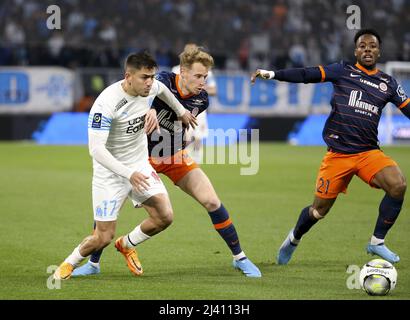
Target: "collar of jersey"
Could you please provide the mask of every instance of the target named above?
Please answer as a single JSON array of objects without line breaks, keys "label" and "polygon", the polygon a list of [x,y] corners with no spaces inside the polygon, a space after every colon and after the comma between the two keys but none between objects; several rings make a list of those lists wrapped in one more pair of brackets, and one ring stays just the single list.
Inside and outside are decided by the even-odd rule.
[{"label": "collar of jersey", "polygon": [[358,63],[356,63],[355,66],[357,68],[364,72],[368,75],[374,75],[380,71],[377,68],[371,71],[368,70],[362,66]]},{"label": "collar of jersey", "polygon": [[194,96],[194,94],[183,95],[182,90],[179,86],[178,84],[180,75],[178,74],[176,74],[175,81],[175,85],[179,94],[180,95],[182,99],[186,99],[190,97]]}]

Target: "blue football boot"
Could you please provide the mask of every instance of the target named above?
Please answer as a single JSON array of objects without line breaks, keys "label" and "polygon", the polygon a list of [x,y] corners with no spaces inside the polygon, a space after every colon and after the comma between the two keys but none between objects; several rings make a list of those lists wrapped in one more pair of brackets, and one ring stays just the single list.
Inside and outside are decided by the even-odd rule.
[{"label": "blue football boot", "polygon": [[290,239],[291,239],[291,233],[293,233],[293,229],[292,229],[284,241],[279,249],[279,251],[277,257],[277,263],[280,265],[286,265],[289,261],[291,258],[293,253],[296,249],[297,248],[297,244],[293,244]]},{"label": "blue football boot", "polygon": [[387,248],[383,243],[376,245],[371,245],[369,242],[366,249],[368,254],[377,255],[382,258],[390,262],[391,263],[396,263],[400,261],[400,260],[399,256]]},{"label": "blue football boot", "polygon": [[248,277],[258,277],[258,278],[262,276],[260,271],[257,266],[252,263],[248,258],[244,258],[240,260],[233,260],[233,267],[242,271],[243,274]]},{"label": "blue football boot", "polygon": [[86,276],[100,273],[100,268],[99,266],[97,267],[91,264],[89,260],[88,262],[83,265],[82,266],[77,268],[72,272],[71,276],[73,277],[82,276]]}]

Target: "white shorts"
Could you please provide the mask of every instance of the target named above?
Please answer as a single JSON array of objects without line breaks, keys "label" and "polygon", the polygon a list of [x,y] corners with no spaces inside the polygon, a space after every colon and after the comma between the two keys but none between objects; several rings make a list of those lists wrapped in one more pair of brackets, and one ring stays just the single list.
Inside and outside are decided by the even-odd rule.
[{"label": "white shorts", "polygon": [[99,221],[116,221],[119,215],[119,212],[127,197],[128,197],[135,203],[141,204],[151,197],[157,194],[167,194],[167,191],[159,176],[149,163],[139,172],[149,177],[148,181],[150,185],[150,187],[142,192],[136,191],[132,186],[128,179],[114,174],[103,180],[95,177],[93,177],[92,190],[92,198],[93,204],[94,220]]}]

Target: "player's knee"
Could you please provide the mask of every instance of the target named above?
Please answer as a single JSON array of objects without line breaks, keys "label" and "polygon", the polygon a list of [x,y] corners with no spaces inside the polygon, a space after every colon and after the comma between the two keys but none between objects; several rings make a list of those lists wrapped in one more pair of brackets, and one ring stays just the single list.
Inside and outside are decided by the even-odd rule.
[{"label": "player's knee", "polygon": [[202,203],[204,207],[205,207],[208,212],[213,212],[220,208],[221,204],[221,201],[217,198],[219,197],[209,197],[207,200]]},{"label": "player's knee", "polygon": [[320,206],[316,208],[312,207],[310,208],[309,213],[310,216],[317,220],[323,219],[329,211],[330,209],[331,208],[323,207]]},{"label": "player's knee", "polygon": [[406,181],[404,179],[396,183],[391,187],[389,191],[389,195],[394,198],[403,198],[405,194],[407,187]]},{"label": "player's knee", "polygon": [[160,218],[157,219],[156,223],[158,228],[162,230],[166,229],[168,227],[172,224],[173,220],[173,213],[172,209],[168,209],[167,211],[162,214]]}]

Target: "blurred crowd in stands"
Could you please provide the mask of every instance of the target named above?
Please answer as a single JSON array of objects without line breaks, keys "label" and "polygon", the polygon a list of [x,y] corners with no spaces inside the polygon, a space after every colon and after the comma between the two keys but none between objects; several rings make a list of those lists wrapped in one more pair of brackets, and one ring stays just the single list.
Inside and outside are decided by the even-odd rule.
[{"label": "blurred crowd in stands", "polygon": [[[361,27],[372,27],[380,33],[383,39],[383,53],[381,61],[396,60],[410,61],[410,0],[199,0],[1,0],[0,5],[0,65],[59,65],[69,67],[120,67],[124,57],[130,52],[145,48],[154,53],[160,66],[169,67],[177,64],[178,55],[186,42],[194,42],[207,48],[214,55],[218,69],[251,70],[256,67],[282,68],[322,64],[352,58],[354,30],[346,28],[346,8],[353,3],[361,8]],[[46,21],[50,15],[45,11],[49,5],[58,5],[61,10],[61,30],[48,30]]]}]

